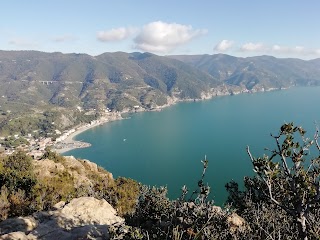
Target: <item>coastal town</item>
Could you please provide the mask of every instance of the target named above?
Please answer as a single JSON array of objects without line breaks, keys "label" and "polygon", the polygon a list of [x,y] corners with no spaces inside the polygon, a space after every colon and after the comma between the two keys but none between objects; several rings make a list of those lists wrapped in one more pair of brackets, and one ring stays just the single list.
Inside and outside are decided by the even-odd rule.
[{"label": "coastal town", "polygon": [[39,159],[45,152],[49,148],[54,151],[60,154],[77,148],[82,148],[89,147],[92,145],[86,142],[73,140],[75,136],[89,129],[103,124],[107,122],[123,119],[120,112],[108,112],[98,119],[86,124],[82,124],[62,132],[56,128],[55,133],[60,136],[55,138],[47,137],[34,138],[30,132],[25,136],[20,136],[17,134],[13,136],[1,137],[0,138],[3,142],[6,138],[11,138],[15,140],[22,139],[24,140],[17,146],[5,146],[2,144],[0,144],[0,155],[12,155],[15,151],[20,150],[24,151],[35,159]]}]

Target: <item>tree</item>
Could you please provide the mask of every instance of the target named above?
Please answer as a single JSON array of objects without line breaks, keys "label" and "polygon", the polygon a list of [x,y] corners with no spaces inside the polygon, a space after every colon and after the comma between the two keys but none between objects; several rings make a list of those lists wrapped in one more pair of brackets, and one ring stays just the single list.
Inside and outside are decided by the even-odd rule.
[{"label": "tree", "polygon": [[[248,145],[247,152],[252,162],[256,176],[255,178],[249,178],[246,182],[250,182],[250,187],[256,192],[255,197],[261,201],[265,201],[280,208],[294,219],[298,225],[299,229],[299,235],[300,239],[308,240],[308,236],[319,237],[314,235],[319,231],[313,225],[315,211],[319,208],[320,192],[320,147],[318,142],[319,136],[319,130],[318,127],[312,139],[306,138],[305,135],[306,131],[301,127],[294,126],[294,123],[286,123],[281,127],[278,135],[271,135],[274,139],[277,147],[273,150],[266,149],[271,152],[271,157],[264,155],[263,157],[255,158],[252,155]],[[317,156],[311,156],[311,150],[317,150]]]},{"label": "tree", "polygon": [[11,155],[7,156],[0,160],[0,197],[3,202],[0,207],[0,214],[2,219],[4,219],[8,216],[16,216],[28,214],[31,210],[30,201],[32,197],[32,190],[37,182],[36,178],[33,172],[32,158],[22,151],[18,151]]}]

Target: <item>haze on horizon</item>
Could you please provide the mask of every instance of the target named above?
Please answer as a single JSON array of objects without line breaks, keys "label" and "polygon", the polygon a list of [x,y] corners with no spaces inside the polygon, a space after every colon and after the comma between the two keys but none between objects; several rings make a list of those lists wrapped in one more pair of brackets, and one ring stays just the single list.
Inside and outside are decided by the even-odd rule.
[{"label": "haze on horizon", "polygon": [[200,2],[192,1],[188,2],[164,0],[160,2],[147,0],[131,1],[120,0],[116,1],[83,0],[53,1],[43,1],[31,0],[27,1],[5,0],[2,3],[2,10],[0,25],[0,50],[35,50],[48,52],[79,53],[86,53],[92,55],[98,55],[104,52],[114,52],[118,51],[131,52],[139,51],[144,52],[151,52],[159,55],[186,54],[208,54],[223,53],[240,57],[263,55],[271,55],[277,57],[292,57],[304,59],[320,58],[320,34],[319,30],[320,20],[319,15],[320,1],[274,0],[266,1],[218,1],[204,0]]}]

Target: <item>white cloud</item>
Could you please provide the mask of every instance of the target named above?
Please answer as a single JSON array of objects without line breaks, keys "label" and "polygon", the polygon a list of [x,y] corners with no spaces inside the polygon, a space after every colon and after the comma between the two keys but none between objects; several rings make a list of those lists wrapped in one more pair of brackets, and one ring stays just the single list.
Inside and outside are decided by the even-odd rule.
[{"label": "white cloud", "polygon": [[272,48],[272,50],[277,51],[281,51],[282,47],[278,45],[273,45]]},{"label": "white cloud", "polygon": [[118,28],[105,31],[99,31],[97,34],[97,39],[104,42],[115,41],[120,41],[128,38],[133,35],[136,31],[136,29],[130,27],[126,28],[124,27],[120,27],[122,28]]},{"label": "white cloud", "polygon": [[302,53],[310,51],[309,50],[302,46],[295,46],[293,50],[298,53]]},{"label": "white cloud", "polygon": [[234,42],[229,40],[222,40],[221,42],[217,44],[214,48],[214,50],[220,52],[224,52],[230,49],[234,44]]},{"label": "white cloud", "polygon": [[303,46],[293,46],[295,47],[286,46],[274,45],[271,47],[271,51],[274,53],[278,54],[295,55],[305,56],[310,55],[320,55],[320,49],[315,49],[307,48]]},{"label": "white cloud", "polygon": [[8,41],[9,44],[14,45],[20,47],[35,47],[39,44],[35,42],[27,39],[21,38],[14,38]]},{"label": "white cloud", "polygon": [[179,46],[184,44],[199,36],[207,33],[207,30],[203,29],[194,29],[189,25],[183,25],[175,23],[168,23],[160,21],[152,22],[144,26],[138,35],[134,40],[135,44],[135,48],[145,51],[166,53],[170,52]]},{"label": "white cloud", "polygon": [[265,46],[261,43],[254,43],[250,42],[245,44],[240,47],[240,51],[246,52],[250,52],[261,51],[265,49]]},{"label": "white cloud", "polygon": [[[264,44],[260,42],[248,42],[236,47],[238,51],[245,55],[252,55],[263,54],[284,57],[290,57],[305,58],[320,57],[320,48],[309,48],[305,46],[299,45],[294,46],[282,45],[277,44],[271,45]],[[214,50],[222,52],[228,50],[234,46],[234,42],[227,40],[223,40],[215,46]]]},{"label": "white cloud", "polygon": [[76,39],[75,37],[69,34],[65,34],[67,35],[58,36],[54,38],[53,39],[54,42],[63,42],[72,41]]}]

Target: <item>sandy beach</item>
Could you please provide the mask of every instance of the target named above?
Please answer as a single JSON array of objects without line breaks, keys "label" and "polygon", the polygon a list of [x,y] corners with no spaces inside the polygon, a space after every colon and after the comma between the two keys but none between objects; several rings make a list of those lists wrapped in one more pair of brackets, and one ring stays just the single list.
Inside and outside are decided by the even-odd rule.
[{"label": "sandy beach", "polygon": [[120,113],[109,113],[92,123],[79,126],[75,128],[75,131],[68,135],[59,145],[63,145],[67,147],[57,148],[52,149],[56,151],[56,152],[61,154],[74,149],[79,148],[88,147],[91,145],[88,143],[82,142],[74,140],[75,137],[81,133],[87,130],[109,122],[123,119],[123,118]]}]

